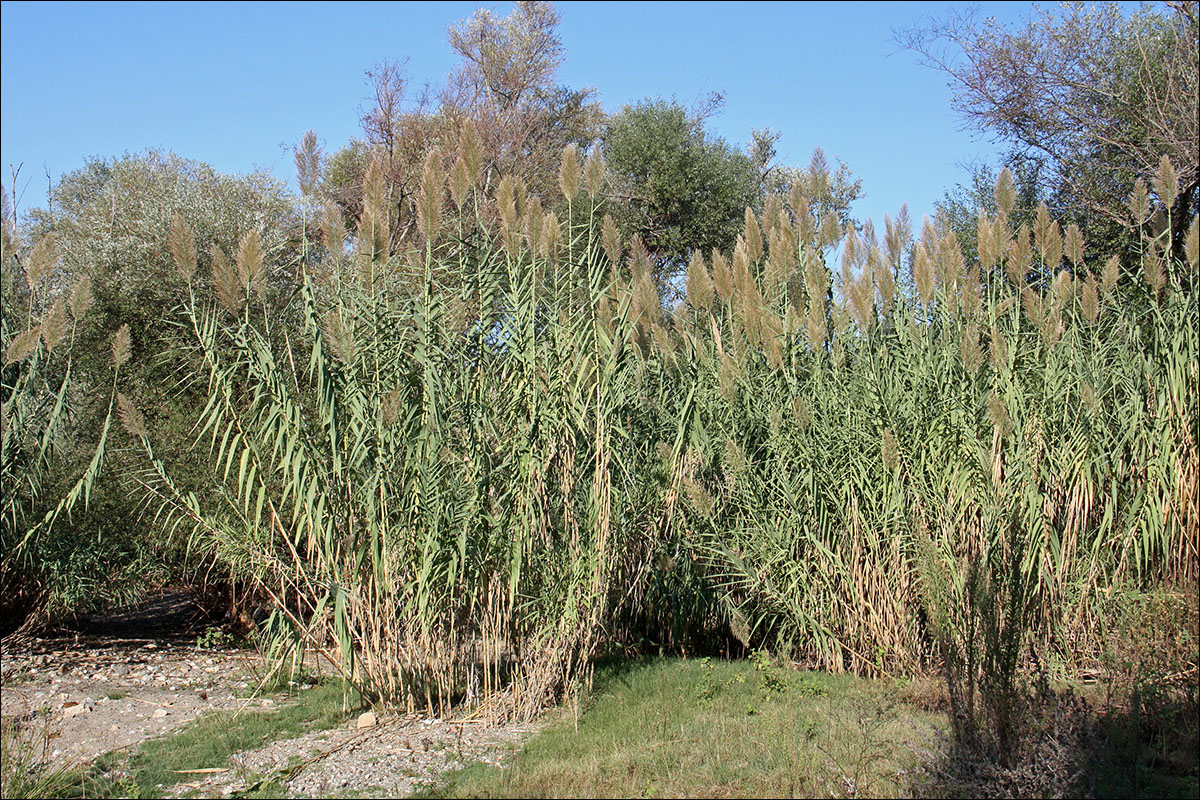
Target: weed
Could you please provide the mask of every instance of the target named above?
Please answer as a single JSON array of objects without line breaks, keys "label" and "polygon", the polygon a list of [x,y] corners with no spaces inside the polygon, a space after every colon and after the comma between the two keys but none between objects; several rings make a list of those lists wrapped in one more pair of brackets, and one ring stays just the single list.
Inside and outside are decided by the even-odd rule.
[{"label": "weed", "polygon": [[48,724],[35,718],[25,721],[5,720],[0,723],[0,796],[8,798],[51,798],[64,796],[76,777],[75,766],[68,762],[53,763],[50,754],[50,743],[54,736]]}]

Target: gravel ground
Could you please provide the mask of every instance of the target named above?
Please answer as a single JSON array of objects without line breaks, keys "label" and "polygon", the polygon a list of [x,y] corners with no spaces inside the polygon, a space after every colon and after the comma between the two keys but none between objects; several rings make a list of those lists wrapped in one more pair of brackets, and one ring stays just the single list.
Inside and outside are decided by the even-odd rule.
[{"label": "gravel ground", "polygon": [[174,797],[193,791],[202,797],[221,797],[244,791],[268,780],[276,780],[289,797],[335,797],[352,792],[357,797],[404,797],[417,788],[437,782],[440,776],[473,760],[496,764],[506,761],[538,726],[534,724],[491,727],[469,722],[404,717],[383,720],[368,729],[358,729],[356,725],[311,733],[295,739],[274,742],[264,747],[235,755],[230,770],[175,786]]},{"label": "gravel ground", "polygon": [[[165,593],[138,607],[100,617],[84,618],[73,629],[38,638],[7,639],[0,643],[0,718],[47,729],[51,737],[49,756],[56,761],[86,765],[105,752],[136,749],[145,740],[165,734],[207,712],[235,708],[270,708],[281,702],[269,697],[241,698],[255,687],[263,665],[254,651],[198,648],[195,641],[207,624],[186,594]],[[170,790],[176,795],[222,798],[266,780],[275,780],[291,796],[403,796],[470,760],[498,763],[515,751],[537,726],[528,724],[493,727],[474,722],[408,717],[381,718],[369,725],[365,719],[237,754],[224,772],[197,775]]]}]

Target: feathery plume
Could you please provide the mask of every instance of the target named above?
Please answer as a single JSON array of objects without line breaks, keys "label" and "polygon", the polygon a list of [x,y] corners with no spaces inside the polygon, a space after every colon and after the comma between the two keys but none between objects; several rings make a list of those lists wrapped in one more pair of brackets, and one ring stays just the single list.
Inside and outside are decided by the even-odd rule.
[{"label": "feathery plume", "polygon": [[322,237],[326,248],[335,259],[341,258],[344,252],[345,224],[340,208],[334,200],[329,200],[325,202],[321,225]]},{"label": "feathery plume", "polygon": [[893,271],[898,271],[902,266],[904,254],[912,239],[911,223],[907,205],[903,204],[900,209],[895,220],[891,220],[885,213],[885,244],[887,248],[889,260]]},{"label": "feathery plume", "polygon": [[806,246],[810,246],[814,243],[814,239],[817,229],[816,222],[812,214],[808,199],[794,190],[793,201],[799,204],[792,206],[796,217],[796,235],[800,243]]},{"label": "feathery plume", "polygon": [[[634,234],[631,238],[628,258],[631,274],[636,276],[644,272],[649,278],[650,257],[639,234]],[[657,299],[657,291],[655,295]]]},{"label": "feathery plume", "polygon": [[714,288],[702,255],[698,249],[693,251],[687,271],[686,287],[688,302],[692,309],[696,310],[708,308],[712,300]]},{"label": "feathery plume", "polygon": [[309,130],[303,135],[300,146],[294,148],[294,159],[297,170],[298,184],[302,195],[307,196],[312,194],[320,180],[321,162],[321,152],[316,135],[313,130]]},{"label": "feathery plume", "polygon": [[880,309],[882,316],[887,317],[890,313],[896,294],[897,285],[891,267],[884,263],[875,275],[880,298]]},{"label": "feathery plume", "polygon": [[504,176],[500,181],[496,193],[496,202],[504,230],[510,230],[515,228],[518,217],[514,183],[510,176]]},{"label": "feathery plume", "polygon": [[983,298],[982,279],[978,265],[972,265],[967,272],[961,288],[960,304],[964,313],[968,316],[975,316],[981,310]]},{"label": "feathery plume", "polygon": [[971,319],[965,327],[960,344],[960,351],[964,368],[969,375],[974,376],[982,364],[983,360],[979,342],[979,329],[975,320]]},{"label": "feathery plume", "polygon": [[478,182],[482,161],[482,148],[476,126],[473,120],[468,117],[462,121],[459,134],[459,157],[463,162],[472,186]]},{"label": "feathery plume", "polygon": [[461,212],[474,182],[471,177],[468,165],[464,158],[460,155],[456,160],[450,175],[449,186],[451,197],[457,209]]},{"label": "feathery plume", "polygon": [[841,262],[843,283],[848,283],[854,271],[860,266],[863,253],[860,240],[853,226],[848,226],[843,239]]},{"label": "feathery plume", "polygon": [[805,329],[807,337],[815,352],[823,350],[828,335],[827,322],[823,306],[823,301],[810,301],[805,320]]},{"label": "feathery plume", "polygon": [[1062,308],[1069,304],[1075,293],[1075,286],[1074,279],[1069,270],[1063,269],[1057,273],[1051,285],[1051,289],[1058,307]]},{"label": "feathery plume", "polygon": [[814,149],[808,170],[808,174],[811,190],[811,196],[819,201],[830,199],[830,172],[826,158],[822,148],[818,147]]},{"label": "feathery plume", "polygon": [[185,284],[190,284],[197,267],[197,253],[193,234],[181,213],[176,213],[173,219],[169,236],[169,249],[177,271],[183,280]]},{"label": "feathery plume", "polygon": [[810,416],[808,407],[806,402],[802,396],[797,395],[792,402],[792,406],[793,414],[798,424],[801,431],[806,430],[810,422]]},{"label": "feathery plume", "polygon": [[921,304],[926,308],[930,306],[936,289],[934,273],[929,252],[924,242],[919,242],[915,248],[912,270],[914,282],[916,286]]},{"label": "feathery plume", "polygon": [[1019,289],[1026,285],[1026,277],[1032,262],[1032,256],[1033,252],[1030,240],[1030,232],[1028,226],[1023,224],[1017,232],[1009,246],[1005,269],[1007,275],[1013,286]]},{"label": "feathery plume", "polygon": [[5,352],[4,361],[5,365],[21,362],[25,359],[37,348],[41,335],[39,327],[35,327],[19,334],[11,340]]},{"label": "feathery plume", "polygon": [[541,229],[541,249],[543,257],[548,261],[552,262],[556,259],[562,236],[560,223],[555,212],[551,210],[545,213]]},{"label": "feathery plume", "polygon": [[1200,269],[1200,214],[1192,217],[1193,218],[1188,230],[1185,241],[1185,255],[1193,273]]},{"label": "feathery plume", "polygon": [[[1039,253],[1046,250],[1046,241],[1053,220],[1050,214],[1047,204],[1043,201],[1037,207],[1033,225],[1033,236],[1035,247]],[[1049,267],[1054,265],[1047,264]]]},{"label": "feathery plume", "polygon": [[1066,237],[1065,250],[1067,257],[1076,269],[1083,263],[1084,257],[1084,243],[1081,230],[1076,223],[1072,223],[1068,228]]},{"label": "feathery plume", "polygon": [[1052,347],[1058,342],[1065,330],[1063,322],[1062,309],[1057,305],[1051,305],[1046,311],[1043,324],[1041,327],[1040,332],[1047,345]]},{"label": "feathery plume", "polygon": [[136,438],[144,438],[148,436],[148,431],[142,413],[130,400],[127,396],[119,392],[117,397],[120,421],[125,430]]},{"label": "feathery plume", "polygon": [[380,414],[385,425],[389,425],[399,418],[401,412],[405,406],[403,393],[397,388],[393,388],[382,397],[380,401]]},{"label": "feathery plume", "polygon": [[94,304],[94,297],[92,289],[92,281],[89,275],[83,274],[78,280],[72,290],[69,305],[73,318],[78,322],[83,318]]},{"label": "feathery plume", "polygon": [[1142,259],[1143,276],[1152,293],[1158,295],[1166,283],[1166,277],[1163,260],[1155,247],[1149,247],[1145,252]]},{"label": "feathery plume", "polygon": [[55,299],[50,308],[42,320],[40,325],[41,337],[48,351],[52,351],[65,335],[69,321],[65,304],[61,296]]},{"label": "feathery plume", "polygon": [[326,314],[323,320],[322,330],[327,344],[334,356],[344,364],[348,365],[354,362],[357,353],[353,330],[346,325],[337,309],[331,309]]},{"label": "feathery plume", "polygon": [[977,217],[977,247],[980,264],[985,270],[990,270],[996,266],[1000,256],[998,243],[995,237],[992,222],[984,212],[980,210]]},{"label": "feathery plume", "polygon": [[1083,284],[1081,295],[1081,310],[1084,317],[1089,323],[1096,323],[1100,312],[1100,306],[1099,287],[1096,280],[1095,275],[1089,275]]},{"label": "feathery plume", "polygon": [[994,196],[998,206],[1005,216],[1010,216],[1015,205],[1017,194],[1012,174],[1008,167],[1004,167],[999,174],[994,191]]},{"label": "feathery plume", "polygon": [[243,236],[236,251],[235,258],[238,276],[242,286],[246,287],[248,296],[255,294],[261,299],[265,296],[265,271],[260,236],[256,230],[251,230]]},{"label": "feathery plume", "polygon": [[899,449],[897,441],[891,428],[885,428],[882,433],[881,438],[881,458],[884,468],[889,472],[895,472],[899,466]]},{"label": "feathery plume", "polygon": [[1107,298],[1111,293],[1115,287],[1120,277],[1120,262],[1118,256],[1114,255],[1107,260],[1101,273],[1101,277],[1100,284],[1103,297]]},{"label": "feathery plume", "polygon": [[748,284],[752,283],[753,279],[750,268],[750,259],[745,241],[740,236],[735,244],[732,263],[733,267],[733,274],[735,287],[742,292],[748,291]]},{"label": "feathery plume", "polygon": [[1007,343],[1004,335],[999,326],[993,325],[991,330],[989,351],[991,364],[996,373],[1003,374],[1007,371],[1009,357]]},{"label": "feathery plume", "polygon": [[753,211],[747,206],[744,216],[744,227],[743,236],[748,254],[751,260],[757,263],[761,261],[763,250],[763,238],[759,224]]},{"label": "feathery plume", "polygon": [[703,486],[690,475],[685,474],[682,478],[682,484],[690,507],[701,517],[706,519],[711,517],[715,503],[714,498],[705,490]]},{"label": "feathery plume", "polygon": [[1063,239],[1059,225],[1057,221],[1051,221],[1047,228],[1044,237],[1039,246],[1039,251],[1043,264],[1050,269],[1055,269],[1061,264],[1063,256]]},{"label": "feathery plume", "polygon": [[605,214],[601,227],[601,240],[603,249],[610,263],[614,266],[620,264],[623,253],[623,247],[618,229],[611,215]]},{"label": "feathery plume", "polygon": [[601,149],[597,146],[593,146],[585,163],[584,171],[587,190],[592,197],[598,196],[604,190],[605,174],[605,166]]},{"label": "feathery plume", "polygon": [[475,127],[475,121],[467,117],[458,128],[458,157],[462,158],[463,166],[467,168],[467,173],[470,177],[470,182],[473,186],[479,182],[479,170],[484,164],[484,149],[479,141],[479,132]]},{"label": "feathery plume", "polygon": [[947,295],[947,303],[952,307],[957,304],[959,287],[964,276],[965,260],[956,234],[952,231],[947,231],[939,237],[936,260],[939,268],[941,282]]},{"label": "feathery plume", "polygon": [[[780,213],[784,214],[782,198],[778,194],[770,193],[764,201],[762,215],[762,224],[764,231],[764,239],[768,241],[776,235],[780,222]],[[786,214],[783,219],[786,220]]]},{"label": "feathery plume", "polygon": [[810,206],[809,199],[804,190],[803,181],[799,180],[793,182],[790,188],[788,199],[793,215],[798,222],[800,216],[802,207],[807,208]]},{"label": "feathery plume", "polygon": [[1146,221],[1149,198],[1149,190],[1144,180],[1140,177],[1135,180],[1133,189],[1129,198],[1127,209],[1135,226],[1139,226]]},{"label": "feathery plume", "polygon": [[234,269],[223,251],[217,244],[213,243],[211,247],[212,267],[212,279],[217,295],[217,299],[230,313],[237,314],[241,309],[243,301],[242,286]]},{"label": "feathery plume", "polygon": [[130,360],[131,354],[131,335],[128,323],[121,325],[113,337],[112,342],[112,352],[114,368],[118,369]]},{"label": "feathery plume", "polygon": [[1178,180],[1176,171],[1168,155],[1164,154],[1161,158],[1159,168],[1154,179],[1154,188],[1160,202],[1169,209],[1173,206],[1178,193]]},{"label": "feathery plume", "polygon": [[28,257],[25,266],[27,283],[31,291],[36,292],[40,283],[50,272],[57,258],[54,234],[49,232],[35,243]]},{"label": "feathery plume", "polygon": [[442,167],[442,157],[440,151],[435,147],[428,153],[423,170],[418,203],[418,225],[426,242],[433,242],[439,233],[442,217],[442,207],[445,188],[445,177]]},{"label": "feathery plume", "polygon": [[718,296],[725,301],[731,301],[734,296],[734,274],[723,254],[714,248],[712,255],[712,276],[715,290]]},{"label": "feathery plume", "polygon": [[559,185],[565,199],[569,202],[573,201],[579,190],[581,178],[577,145],[569,144],[564,148],[559,169]]},{"label": "feathery plume", "polygon": [[1006,435],[1011,427],[1011,420],[1007,409],[1005,405],[993,389],[987,396],[986,401],[989,417],[997,431],[1002,435]]},{"label": "feathery plume", "polygon": [[835,246],[842,237],[842,232],[841,227],[836,215],[832,213],[827,213],[821,221],[818,242],[820,247],[830,247]]},{"label": "feathery plume", "polygon": [[1045,320],[1044,306],[1041,295],[1031,288],[1025,286],[1021,291],[1022,308],[1026,317],[1033,326],[1040,329],[1043,325]]},{"label": "feathery plume", "polygon": [[526,239],[526,245],[531,253],[539,253],[541,249],[541,233],[544,216],[540,199],[535,196],[529,198],[526,204],[524,218],[524,231]]},{"label": "feathery plume", "polygon": [[875,287],[870,270],[863,270],[857,279],[852,281],[849,286],[849,305],[851,314],[860,331],[866,336],[874,320]]},{"label": "feathery plume", "polygon": [[364,214],[377,219],[387,219],[387,210],[386,187],[384,179],[384,167],[381,155],[374,155],[369,159],[363,179],[363,194]]}]

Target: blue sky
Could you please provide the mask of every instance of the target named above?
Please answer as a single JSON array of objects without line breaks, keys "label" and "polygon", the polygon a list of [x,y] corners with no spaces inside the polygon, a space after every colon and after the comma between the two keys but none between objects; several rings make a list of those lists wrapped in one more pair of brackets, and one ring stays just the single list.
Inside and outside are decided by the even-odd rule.
[{"label": "blue sky", "polygon": [[[7,187],[10,166],[24,162],[18,187],[22,209],[45,203],[47,170],[53,177],[81,166],[86,155],[113,156],[157,146],[235,173],[263,166],[295,186],[291,147],[312,127],[331,151],[356,134],[368,91],[363,72],[384,58],[407,59],[411,84],[439,86],[457,62],[446,40],[446,27],[483,6],[507,14],[509,3],[96,3],[4,2],[0,11],[0,162]],[[918,222],[947,187],[966,180],[962,163],[994,156],[995,146],[965,130],[950,108],[945,78],[893,42],[892,31],[963,5],[944,3],[616,3],[560,2],[566,61],[559,73],[560,84],[594,87],[607,111],[646,97],[674,97],[689,106],[712,91],[723,91],[727,104],[709,127],[732,143],[747,144],[751,129],[769,126],[783,134],[777,146],[782,163],[806,164],[815,145],[845,162],[862,181],[866,195],[853,212],[877,221],[907,201]],[[1035,12],[1030,3],[980,3],[981,15],[1019,23]]]}]

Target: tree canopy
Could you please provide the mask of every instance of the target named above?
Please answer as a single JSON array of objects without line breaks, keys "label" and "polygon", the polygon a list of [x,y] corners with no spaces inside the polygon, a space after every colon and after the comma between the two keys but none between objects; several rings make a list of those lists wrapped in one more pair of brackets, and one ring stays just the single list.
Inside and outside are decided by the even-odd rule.
[{"label": "tree canopy", "polygon": [[760,172],[750,157],[705,130],[702,117],[688,112],[680,103],[661,100],[647,100],[624,108],[610,119],[603,134],[604,153],[618,203],[616,216],[626,235],[639,234],[648,250],[668,270],[684,266],[692,249],[729,248],[741,229],[746,207],[756,204],[760,189]]},{"label": "tree canopy", "polygon": [[1200,139],[1197,132],[1198,98],[1197,3],[1167,3],[1167,14],[1144,8],[1126,17],[1115,3],[1092,5],[1073,4],[1042,10],[1022,29],[1012,31],[991,18],[981,20],[974,13],[956,14],[898,34],[898,41],[920,54],[925,62],[945,74],[954,93],[953,106],[969,124],[992,135],[1009,149],[1008,161],[1031,160],[1046,182],[1052,207],[1081,224],[1089,240],[1111,248],[1143,219],[1132,220],[1128,203],[1131,188],[1139,177],[1153,189],[1164,155],[1177,171],[1175,185],[1154,190],[1154,198],[1170,215],[1173,245],[1180,254],[1185,233],[1200,199]]}]

